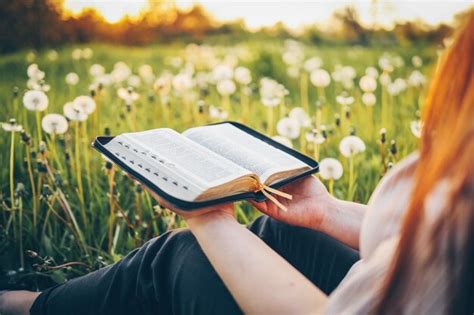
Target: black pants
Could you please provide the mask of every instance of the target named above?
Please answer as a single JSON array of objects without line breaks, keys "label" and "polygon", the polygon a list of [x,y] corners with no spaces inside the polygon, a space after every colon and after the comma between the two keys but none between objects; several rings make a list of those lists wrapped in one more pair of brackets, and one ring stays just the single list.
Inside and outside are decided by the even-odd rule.
[{"label": "black pants", "polygon": [[[189,230],[181,229],[168,232],[157,238],[151,240],[141,247],[133,251],[119,262],[45,291],[37,298],[31,309],[31,314],[162,314],[237,314],[242,312],[200,248],[195,238]],[[331,293],[344,277],[349,269],[359,258],[358,252],[323,234],[312,230],[291,226],[277,221],[266,216],[262,216],[252,223],[248,228],[327,294]]]}]

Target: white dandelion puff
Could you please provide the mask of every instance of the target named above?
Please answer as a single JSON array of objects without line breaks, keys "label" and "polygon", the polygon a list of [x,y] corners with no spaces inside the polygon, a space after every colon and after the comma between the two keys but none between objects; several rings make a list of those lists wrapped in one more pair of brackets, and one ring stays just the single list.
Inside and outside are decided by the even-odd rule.
[{"label": "white dandelion puff", "polygon": [[365,73],[368,76],[370,76],[374,78],[377,78],[379,74],[378,71],[375,67],[370,66],[366,68]]},{"label": "white dandelion puff", "polygon": [[80,109],[75,107],[73,103],[74,102],[68,102],[63,106],[63,110],[64,116],[68,119],[72,121],[83,121],[87,120],[88,116],[88,114],[84,112]]},{"label": "white dandelion puff", "polygon": [[134,92],[133,88],[129,87],[130,88],[119,88],[117,92],[117,95],[122,99],[129,105],[132,104],[140,98],[140,96],[138,93]]},{"label": "white dandelion puff", "polygon": [[312,131],[306,133],[306,140],[311,143],[317,144],[318,145],[323,144],[326,140],[326,138],[320,133],[319,133],[317,129],[310,130]]},{"label": "white dandelion puff", "polygon": [[252,79],[251,73],[249,69],[244,67],[237,67],[234,72],[234,77],[236,81],[237,82],[242,85],[247,85],[251,83]]},{"label": "white dandelion puff", "polygon": [[234,72],[232,67],[226,64],[220,64],[215,66],[212,72],[212,77],[215,83],[223,80],[229,80],[233,78]]},{"label": "white dandelion puff", "polygon": [[362,139],[356,136],[350,135],[352,136],[347,136],[343,138],[339,144],[339,149],[341,153],[344,157],[349,158],[359,153],[364,152],[366,148],[365,144]]},{"label": "white dandelion puff", "polygon": [[224,111],[219,108],[212,105],[209,108],[209,114],[211,118],[216,119],[223,120],[227,119],[228,115],[228,112]]},{"label": "white dandelion puff", "polygon": [[322,178],[326,180],[337,180],[341,178],[343,174],[343,167],[340,161],[336,159],[332,158],[324,158],[324,159],[320,161],[319,168],[319,173]]},{"label": "white dandelion puff", "polygon": [[37,90],[30,90],[25,93],[23,97],[23,103],[26,108],[31,111],[44,111],[48,107],[49,101],[47,96],[43,91]]},{"label": "white dandelion puff", "polygon": [[377,86],[377,82],[374,77],[367,75],[366,75],[362,77],[359,82],[359,85],[362,91],[367,92],[373,92],[376,90]]},{"label": "white dandelion puff", "polygon": [[236,90],[236,86],[234,82],[232,80],[226,79],[218,82],[216,87],[219,94],[225,96],[233,94]]},{"label": "white dandelion puff", "polygon": [[318,57],[311,57],[305,61],[303,67],[306,71],[310,73],[321,67],[323,65],[323,61]]},{"label": "white dandelion puff", "polygon": [[344,92],[337,96],[336,95],[336,100],[340,105],[347,106],[351,105],[354,101],[354,97],[347,94],[347,92]]},{"label": "white dandelion puff", "polygon": [[65,117],[59,114],[53,114],[48,114],[43,117],[41,124],[42,128],[46,133],[51,134],[62,134],[66,132],[68,128],[68,123]]},{"label": "white dandelion puff", "polygon": [[417,87],[422,87],[426,82],[426,78],[420,71],[416,70],[414,70],[410,75],[408,79],[408,83],[410,86]]},{"label": "white dandelion puff", "polygon": [[277,124],[276,128],[279,135],[283,136],[290,139],[295,139],[299,137],[300,133],[300,124],[294,119],[287,117],[285,117],[280,120]]},{"label": "white dandelion puff", "polygon": [[314,86],[319,87],[326,87],[330,84],[331,80],[331,78],[329,74],[326,70],[322,69],[317,69],[313,71],[312,70],[310,77],[311,82]]},{"label": "white dandelion puff", "polygon": [[179,93],[181,93],[191,89],[194,85],[194,83],[191,76],[187,73],[180,73],[175,76],[172,81],[172,85],[175,90]]},{"label": "white dandelion puff", "polygon": [[2,128],[6,131],[9,132],[19,132],[23,129],[22,125],[18,124],[15,119],[13,119],[13,118],[8,121],[10,122],[1,123]]},{"label": "white dandelion puff", "polygon": [[369,93],[364,93],[362,96],[362,102],[367,106],[374,106],[376,103],[376,97],[374,93],[368,92]]},{"label": "white dandelion puff", "polygon": [[96,107],[96,103],[94,99],[92,97],[83,95],[84,96],[79,96],[75,98],[73,102],[73,106],[77,109],[82,111],[88,115],[89,115],[95,111]]},{"label": "white dandelion puff", "polygon": [[137,75],[131,75],[127,80],[127,84],[132,87],[137,88],[141,85],[141,78]]},{"label": "white dandelion puff", "polygon": [[105,69],[102,65],[98,64],[93,64],[89,69],[89,74],[94,77],[98,77],[104,74],[105,74]]},{"label": "white dandelion puff", "polygon": [[77,73],[73,72],[71,72],[67,74],[65,78],[65,82],[69,85],[73,86],[77,85],[79,81],[79,77]]},{"label": "white dandelion puff", "polygon": [[304,110],[303,108],[299,107],[295,107],[288,113],[289,118],[296,120],[300,125],[301,127],[308,128],[311,124],[311,120],[309,116]]}]

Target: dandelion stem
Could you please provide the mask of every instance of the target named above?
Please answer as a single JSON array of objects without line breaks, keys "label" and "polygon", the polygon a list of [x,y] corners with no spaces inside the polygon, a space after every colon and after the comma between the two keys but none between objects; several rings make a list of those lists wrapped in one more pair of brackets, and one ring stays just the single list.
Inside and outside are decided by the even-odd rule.
[{"label": "dandelion stem", "polygon": [[33,208],[33,225],[36,230],[37,220],[37,215],[38,211],[37,206],[37,196],[35,184],[33,175],[32,164],[31,159],[30,144],[27,144],[26,149],[27,161],[27,165],[29,177],[31,185],[32,196]]},{"label": "dandelion stem", "polygon": [[303,72],[300,77],[300,89],[301,103],[302,107],[306,113],[309,113],[309,109],[308,90],[308,77],[307,73],[303,71]]},{"label": "dandelion stem", "polygon": [[20,197],[18,202],[19,206],[19,238],[20,258],[20,264],[21,268],[24,268],[24,259],[23,240],[23,202],[21,197]]},{"label": "dandelion stem", "polygon": [[348,200],[352,200],[353,196],[354,178],[354,155],[351,155],[349,159],[349,179],[348,196]]},{"label": "dandelion stem", "polygon": [[87,178],[87,182],[90,192],[92,189],[91,174],[90,163],[89,148],[88,143],[89,139],[88,138],[87,127],[86,122],[82,122],[82,133],[83,133],[82,137],[84,149],[84,159],[86,171]]},{"label": "dandelion stem", "polygon": [[15,145],[14,147],[15,135],[15,131],[11,131],[11,138],[10,157],[10,190],[11,206],[11,210],[13,211],[15,207],[14,185],[14,151]]},{"label": "dandelion stem", "polygon": [[37,149],[39,149],[39,146],[42,140],[42,133],[40,112],[38,111],[36,111],[36,116],[37,132],[38,140],[37,145],[38,145]]},{"label": "dandelion stem", "polygon": [[332,195],[334,195],[334,179],[331,178],[329,181],[329,193]]},{"label": "dandelion stem", "polygon": [[113,223],[115,218],[114,203],[114,199],[113,195],[114,191],[114,181],[115,169],[116,168],[112,167],[109,172],[108,180],[109,188],[109,212],[108,233],[108,245],[109,253],[113,255]]},{"label": "dandelion stem", "polygon": [[81,206],[81,213],[83,221],[85,225],[87,224],[87,220],[85,211],[84,206],[84,197],[81,173],[80,151],[79,149],[80,137],[79,132],[80,126],[80,122],[76,122],[75,131],[75,158],[77,182],[78,186],[79,199]]}]

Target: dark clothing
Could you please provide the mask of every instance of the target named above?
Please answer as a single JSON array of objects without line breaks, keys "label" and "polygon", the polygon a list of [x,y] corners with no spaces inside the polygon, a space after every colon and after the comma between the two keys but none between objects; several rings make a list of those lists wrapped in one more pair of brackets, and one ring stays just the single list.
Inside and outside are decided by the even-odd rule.
[{"label": "dark clothing", "polygon": [[[172,230],[152,240],[129,254],[119,262],[45,291],[37,298],[29,312],[34,315],[59,314],[235,314],[241,313],[240,309],[202,251],[195,238],[188,229]],[[263,215],[253,222],[248,228],[309,279],[326,294],[330,294],[338,285],[350,268],[359,258],[358,252],[331,238],[324,234],[308,229],[288,225]]]}]

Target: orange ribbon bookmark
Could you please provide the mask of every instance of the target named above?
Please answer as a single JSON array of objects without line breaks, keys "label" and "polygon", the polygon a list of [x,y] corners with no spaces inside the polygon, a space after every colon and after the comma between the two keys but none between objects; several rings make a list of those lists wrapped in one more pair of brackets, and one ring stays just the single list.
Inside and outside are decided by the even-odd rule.
[{"label": "orange ribbon bookmark", "polygon": [[281,191],[260,183],[260,187],[259,191],[260,191],[271,201],[281,210],[286,211],[284,212],[288,211],[287,207],[285,206],[276,199],[271,193],[275,194],[286,199],[292,200],[292,195],[285,193]]}]

